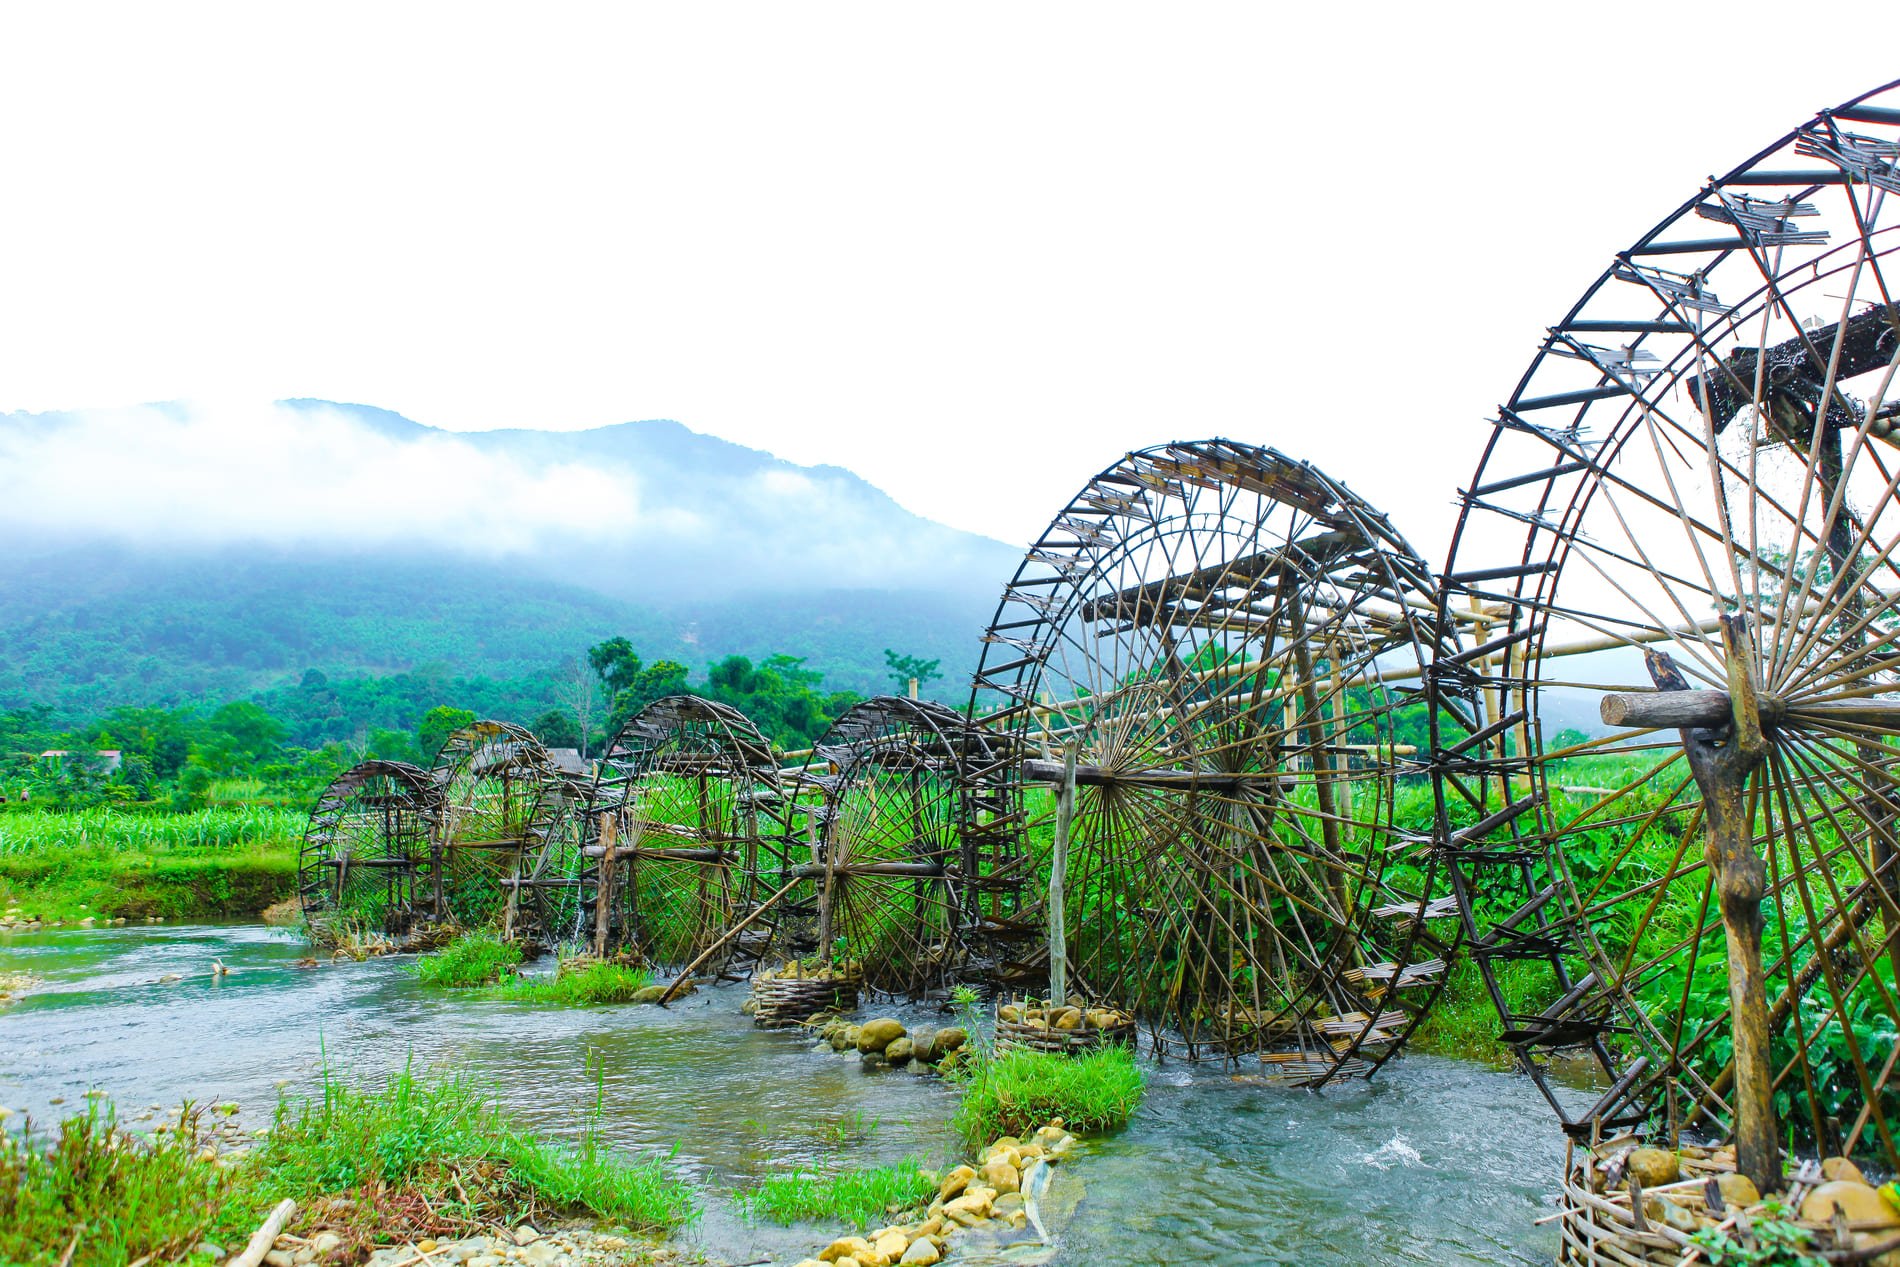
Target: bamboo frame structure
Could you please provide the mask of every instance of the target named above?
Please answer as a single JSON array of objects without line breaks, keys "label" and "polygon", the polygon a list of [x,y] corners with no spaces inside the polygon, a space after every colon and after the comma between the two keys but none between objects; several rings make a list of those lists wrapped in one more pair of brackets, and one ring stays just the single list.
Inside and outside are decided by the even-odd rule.
[{"label": "bamboo frame structure", "polygon": [[440,812],[440,792],[427,771],[408,763],[374,760],[358,764],[334,778],[317,800],[307,824],[299,858],[298,892],[301,909],[313,940],[330,945],[350,931],[401,935],[410,932],[418,914],[418,892],[428,890],[430,847]]},{"label": "bamboo frame structure", "polygon": [[[1430,666],[1437,850],[1449,864],[1469,948],[1504,1022],[1503,1037],[1576,1137],[1632,1126],[1737,1141],[1740,1167],[1766,1191],[1780,1185],[1779,1140],[1900,1164],[1900,1104],[1893,1081],[1900,924],[1895,725],[1900,719],[1900,469],[1893,374],[1900,363],[1899,242],[1889,201],[1900,189],[1900,84],[1892,84],[1814,118],[1701,190],[1623,253],[1555,327],[1494,422],[1462,504],[1439,608],[1442,629],[1481,606],[1492,625],[1476,648]],[[1582,637],[1627,649],[1607,681],[1571,684],[1552,671],[1551,649]],[[1550,1084],[1551,1060],[1571,1051],[1598,1065],[1608,1090],[1581,1111],[1567,1109]],[[1594,697],[1614,735],[1593,741],[1544,734],[1553,715]],[[1580,769],[1593,787],[1566,793]]]},{"label": "bamboo frame structure", "polygon": [[855,705],[840,716],[813,750],[822,764],[801,774],[803,786],[819,795],[810,860],[787,875],[809,877],[816,891],[819,952],[856,972],[867,990],[915,997],[959,980],[993,976],[1002,941],[1016,933],[1021,867],[1007,851],[1015,840],[995,823],[1003,784],[1013,763],[992,731],[937,703],[882,695]]},{"label": "bamboo frame structure", "polygon": [[[584,842],[566,869],[578,880],[575,919],[564,940],[590,943],[595,954],[631,953],[658,969],[676,971],[689,964],[721,974],[743,971],[765,954],[775,939],[776,920],[757,917],[765,895],[780,886],[787,864],[784,796],[771,746],[743,713],[727,705],[688,694],[657,699],[627,720],[599,759],[586,808]],[[727,933],[743,923],[742,935],[728,938]]]},{"label": "bamboo frame structure", "polygon": [[[1397,1051],[1443,984],[1446,948],[1429,926],[1448,915],[1436,859],[1417,842],[1393,841],[1400,726],[1426,731],[1422,712],[1384,678],[1420,679],[1434,655],[1436,587],[1430,570],[1378,512],[1315,469],[1258,446],[1219,440],[1162,445],[1129,455],[1091,480],[1030,549],[993,618],[970,706],[1016,750],[997,829],[1019,834],[1044,890],[1053,877],[1063,911],[1029,910],[1021,923],[1064,927],[1067,955],[1037,954],[1032,941],[1004,973],[1010,985],[1039,986],[1065,975],[1079,995],[1133,1012],[1161,1054],[1255,1062],[1266,1075],[1310,1085],[1374,1070]],[[1075,786],[1065,880],[1056,875],[1050,827]]]},{"label": "bamboo frame structure", "polygon": [[529,731],[509,723],[483,719],[457,730],[446,739],[430,770],[439,790],[440,812],[431,846],[432,892],[419,896],[434,919],[469,928],[495,927],[508,940],[538,941],[544,939],[543,919],[549,908],[541,894],[552,885],[533,876],[537,861],[563,849],[575,830],[580,790]]}]

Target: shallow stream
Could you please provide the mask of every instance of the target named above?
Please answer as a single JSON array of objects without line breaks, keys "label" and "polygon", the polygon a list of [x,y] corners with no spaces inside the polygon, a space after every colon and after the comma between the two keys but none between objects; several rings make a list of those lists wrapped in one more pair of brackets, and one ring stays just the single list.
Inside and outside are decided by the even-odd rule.
[{"label": "shallow stream", "polygon": [[[743,987],[706,989],[663,1010],[650,1007],[549,1008],[482,1000],[421,988],[403,957],[300,969],[307,947],[294,933],[250,924],[0,933],[0,971],[24,970],[40,979],[36,992],[0,1013],[0,1103],[48,1123],[100,1088],[129,1116],[183,1099],[240,1102],[247,1126],[265,1125],[281,1079],[292,1094],[315,1087],[322,1059],[350,1080],[373,1080],[405,1063],[470,1071],[492,1081],[518,1118],[549,1133],[574,1132],[594,1103],[597,1069],[606,1100],[602,1135],[619,1146],[668,1149],[706,1195],[706,1216],[687,1236],[715,1260],[796,1262],[840,1230],[780,1227],[750,1221],[727,1199],[734,1187],[783,1170],[919,1158],[938,1165],[955,1151],[947,1125],[956,1094],[935,1080],[892,1070],[871,1074],[793,1034],[756,1030],[739,1011]],[[1556,1237],[1531,1221],[1549,1210],[1562,1148],[1552,1115],[1527,1081],[1457,1061],[1413,1055],[1391,1064],[1375,1082],[1313,1093],[1249,1084],[1216,1069],[1156,1068],[1144,1106],[1125,1133],[1086,1146],[1062,1177],[1075,1213],[1057,1230],[1060,1264],[1548,1264]],[[232,970],[214,978],[214,959]]]}]

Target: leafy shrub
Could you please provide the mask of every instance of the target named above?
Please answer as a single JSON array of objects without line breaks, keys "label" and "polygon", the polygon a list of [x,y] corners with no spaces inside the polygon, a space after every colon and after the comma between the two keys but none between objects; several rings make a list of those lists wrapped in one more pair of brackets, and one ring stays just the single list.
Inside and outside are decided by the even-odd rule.
[{"label": "leafy shrub", "polygon": [[493,990],[498,997],[523,1002],[574,1005],[627,1002],[640,990],[653,984],[651,974],[645,970],[615,963],[595,962],[573,971],[562,971],[551,977],[515,977],[504,981]]}]

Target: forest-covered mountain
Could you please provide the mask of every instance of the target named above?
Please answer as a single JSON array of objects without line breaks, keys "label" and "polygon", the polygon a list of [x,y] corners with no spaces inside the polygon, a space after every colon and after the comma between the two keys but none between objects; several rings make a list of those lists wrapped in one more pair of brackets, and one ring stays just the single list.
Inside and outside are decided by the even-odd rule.
[{"label": "forest-covered mountain", "polygon": [[[14,488],[41,461],[53,478],[82,446],[107,465],[101,484],[120,495],[71,508],[31,495],[0,509],[11,547],[0,583],[0,708],[47,704],[60,716],[93,716],[120,704],[169,706],[230,699],[297,681],[311,668],[337,678],[424,671],[460,678],[546,675],[606,637],[626,636],[647,660],[674,659],[697,670],[729,654],[802,656],[829,688],[871,693],[888,688],[883,649],[944,661],[940,695],[960,697],[1015,549],[916,517],[846,470],[792,464],[661,421],[574,432],[443,433],[380,410],[299,400],[261,412],[256,426],[285,428],[296,456],[291,478],[240,452],[212,484],[193,483],[221,453],[200,451],[229,427],[197,428],[187,407],[168,405],[104,423],[89,415],[0,415],[0,468]],[[111,469],[113,447],[145,453],[144,486]],[[541,508],[571,485],[573,502]],[[378,480],[364,462],[402,478]]]}]

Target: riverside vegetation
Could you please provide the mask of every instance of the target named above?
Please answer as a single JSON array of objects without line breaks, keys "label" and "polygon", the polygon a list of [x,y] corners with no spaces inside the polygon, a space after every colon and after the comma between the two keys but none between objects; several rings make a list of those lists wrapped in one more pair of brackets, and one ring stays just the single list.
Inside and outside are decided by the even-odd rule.
[{"label": "riverside vegetation", "polygon": [[376,1241],[450,1237],[539,1218],[584,1214],[642,1233],[663,1233],[688,1224],[699,1215],[692,1192],[661,1156],[627,1157],[600,1146],[592,1119],[573,1145],[550,1143],[520,1129],[481,1085],[462,1077],[425,1077],[405,1068],[380,1087],[353,1089],[326,1071],[318,1098],[280,1103],[272,1126],[253,1147],[230,1147],[198,1106],[185,1105],[174,1121],[143,1135],[121,1123],[103,1100],[61,1123],[49,1139],[27,1130],[0,1133],[0,1261],[73,1267],[121,1267],[134,1262],[219,1260],[224,1246],[241,1245],[279,1200],[298,1201],[294,1230],[322,1248],[327,1261],[358,1261]]}]

